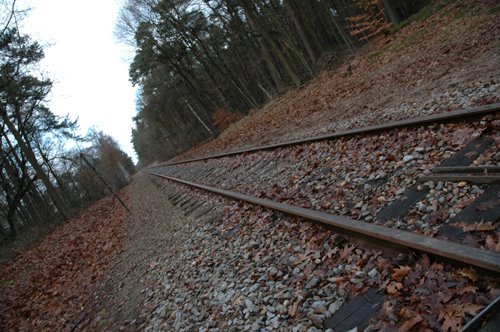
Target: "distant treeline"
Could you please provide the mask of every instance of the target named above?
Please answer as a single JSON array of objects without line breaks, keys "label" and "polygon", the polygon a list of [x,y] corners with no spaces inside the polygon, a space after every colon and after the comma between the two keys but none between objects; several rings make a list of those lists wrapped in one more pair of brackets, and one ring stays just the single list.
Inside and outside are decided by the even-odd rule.
[{"label": "distant treeline", "polygon": [[421,8],[428,0],[311,0],[260,0],[256,1],[244,0],[128,0],[122,9],[117,31],[120,37],[134,46],[137,52],[130,68],[130,79],[141,88],[132,139],[141,162],[146,163],[169,158],[216,134],[225,120],[237,114],[245,115],[250,109],[259,107],[288,88],[300,86],[341,55],[353,50],[367,41],[387,32],[391,24],[396,24]]}]

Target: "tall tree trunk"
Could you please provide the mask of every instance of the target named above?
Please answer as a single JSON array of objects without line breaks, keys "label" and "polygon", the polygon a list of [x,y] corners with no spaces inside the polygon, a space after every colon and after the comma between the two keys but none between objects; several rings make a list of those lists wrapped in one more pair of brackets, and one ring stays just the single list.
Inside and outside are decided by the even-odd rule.
[{"label": "tall tree trunk", "polygon": [[[259,37],[257,37],[258,42],[260,46],[262,54],[266,63],[267,64],[272,78],[279,92],[282,92],[285,88],[285,84],[277,68],[276,67],[271,55],[268,49]],[[260,34],[255,23],[254,24],[253,16],[246,15],[247,17],[250,28],[257,34]]]},{"label": "tall tree trunk", "polygon": [[307,52],[311,62],[314,67],[317,62],[317,56],[312,46],[308,36],[305,30],[304,25],[301,18],[296,11],[293,4],[291,0],[284,0],[288,12],[292,20],[302,42]]},{"label": "tall tree trunk", "polygon": [[279,46],[266,30],[260,23],[254,14],[253,9],[253,4],[249,4],[246,0],[241,2],[249,21],[251,20],[257,31],[263,37],[265,41],[269,46],[274,55],[279,59],[289,77],[293,80],[292,81],[296,87],[300,86],[301,82],[299,76],[294,69],[284,54],[281,50]]},{"label": "tall tree trunk", "polygon": [[69,205],[68,204],[71,200],[70,193],[66,188],[62,181],[60,180],[58,175],[53,168],[50,162],[50,161],[44,152],[38,139],[35,143],[36,147],[37,147],[38,151],[44,162],[46,164],[50,174],[52,174],[53,177],[57,184],[62,195],[61,197],[64,202],[67,207]]},{"label": "tall tree trunk", "polygon": [[70,214],[62,199],[54,187],[38,162],[35,155],[31,149],[23,139],[21,135],[11,121],[3,105],[0,104],[0,113],[2,118],[10,131],[18,143],[21,149],[39,177],[43,182],[56,207],[63,216],[64,218],[68,218]]},{"label": "tall tree trunk", "polygon": [[15,221],[15,216],[14,214],[10,209],[6,217],[7,220],[9,225],[10,231],[11,236],[15,237],[19,234]]},{"label": "tall tree trunk", "polygon": [[394,24],[397,24],[401,22],[401,18],[395,7],[392,5],[390,0],[382,0],[382,3],[388,16],[389,16],[390,21]]}]

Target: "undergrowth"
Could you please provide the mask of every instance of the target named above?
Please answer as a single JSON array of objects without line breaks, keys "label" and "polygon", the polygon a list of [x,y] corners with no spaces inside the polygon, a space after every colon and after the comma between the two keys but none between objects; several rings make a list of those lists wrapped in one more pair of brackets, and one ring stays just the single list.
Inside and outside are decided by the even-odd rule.
[{"label": "undergrowth", "polygon": [[399,51],[413,44],[418,41],[420,37],[424,35],[427,31],[426,29],[421,29],[409,36],[401,42],[393,46],[392,49],[396,51]]},{"label": "undergrowth", "polygon": [[[412,23],[416,21],[423,22],[429,18],[433,14],[441,10],[448,5],[456,2],[458,0],[443,0],[438,2],[432,2],[425,6],[418,12],[407,19],[395,25],[390,29],[390,34],[394,34],[398,32]],[[464,14],[465,16],[466,11],[462,12],[462,18]]]}]

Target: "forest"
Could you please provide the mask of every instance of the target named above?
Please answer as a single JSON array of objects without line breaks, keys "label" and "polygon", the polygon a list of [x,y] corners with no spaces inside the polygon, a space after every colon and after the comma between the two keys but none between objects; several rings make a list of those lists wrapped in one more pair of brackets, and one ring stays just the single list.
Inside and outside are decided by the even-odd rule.
[{"label": "forest", "polygon": [[119,148],[118,143],[111,137],[102,132],[94,130],[84,137],[77,134],[78,124],[69,118],[56,115],[47,107],[48,99],[53,83],[40,68],[40,62],[44,56],[43,47],[19,29],[19,22],[26,13],[18,9],[15,1],[2,1],[1,5],[0,18],[0,216],[0,243],[23,243],[18,235],[34,236],[45,233],[61,221],[73,216],[98,199],[127,184],[134,169],[133,161]]},{"label": "forest", "polygon": [[135,48],[135,56],[130,67],[130,79],[139,89],[135,127],[132,134],[134,147],[142,164],[168,159],[193,146],[216,136],[231,123],[287,91],[299,87],[323,70],[335,65],[364,45],[401,28],[404,20],[425,6],[428,0],[320,0],[310,1],[288,0],[281,1],[269,0],[248,1],[244,0],[127,0],[122,8],[117,27],[118,37]]}]

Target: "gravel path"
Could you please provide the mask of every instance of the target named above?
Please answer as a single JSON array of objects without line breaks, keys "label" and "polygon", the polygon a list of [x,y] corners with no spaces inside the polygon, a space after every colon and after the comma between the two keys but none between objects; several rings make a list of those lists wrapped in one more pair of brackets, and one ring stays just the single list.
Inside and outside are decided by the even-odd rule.
[{"label": "gravel path", "polygon": [[75,330],[138,330],[146,325],[148,310],[142,306],[147,298],[154,295],[151,290],[157,288],[161,283],[161,275],[159,269],[159,264],[171,258],[171,254],[178,243],[185,241],[189,234],[186,230],[190,222],[176,209],[169,202],[156,186],[152,185],[151,181],[140,173],[130,187],[131,195],[129,205],[131,213],[126,222],[126,229],[127,235],[124,247],[107,274],[105,282],[94,294],[94,301],[88,307]]}]

